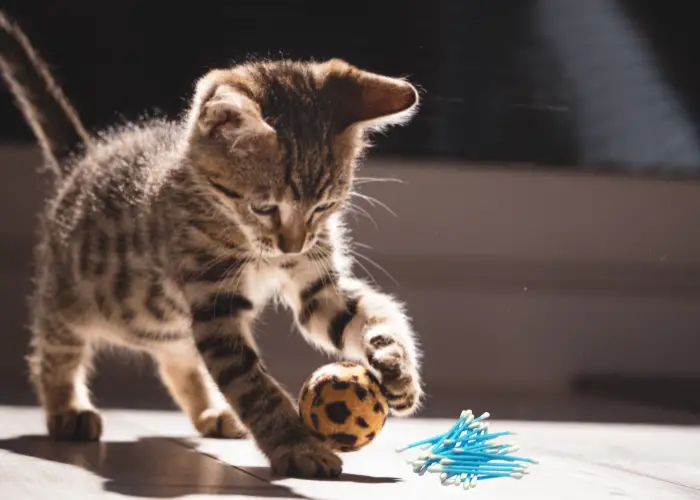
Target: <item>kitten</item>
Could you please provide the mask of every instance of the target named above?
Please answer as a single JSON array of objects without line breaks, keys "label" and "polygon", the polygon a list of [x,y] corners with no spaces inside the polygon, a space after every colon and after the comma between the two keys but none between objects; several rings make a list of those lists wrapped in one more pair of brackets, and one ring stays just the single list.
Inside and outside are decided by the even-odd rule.
[{"label": "kitten", "polygon": [[368,131],[408,121],[416,109],[419,94],[408,82],[366,72],[338,59],[317,63],[259,61],[212,71],[198,81],[189,110],[181,121],[152,120],[92,137],[87,131],[19,27],[0,12],[0,68],[55,174],[55,190],[43,212],[36,255],[35,291],[32,297],[30,374],[46,414],[49,435],[60,440],[98,440],[102,431],[102,418],[91,402],[87,384],[92,351],[106,342],[146,352],[154,358],[165,386],[203,436],[237,438],[250,433],[277,473],[305,477],[332,477],[340,474],[342,463],[317,434],[301,425],[294,402],[269,373],[259,355],[252,333],[252,323],[270,299],[279,299],[293,311],[297,326],[308,343],[339,356],[364,362],[381,380],[394,415],[413,414],[421,400],[418,347],[403,305],[353,276],[343,223],[344,212]]}]

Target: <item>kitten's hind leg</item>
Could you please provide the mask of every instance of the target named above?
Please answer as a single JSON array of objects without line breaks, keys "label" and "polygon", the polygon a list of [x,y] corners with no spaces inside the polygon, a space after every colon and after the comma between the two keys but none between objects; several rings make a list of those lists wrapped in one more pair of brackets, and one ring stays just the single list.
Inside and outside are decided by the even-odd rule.
[{"label": "kitten's hind leg", "polygon": [[34,336],[29,361],[31,377],[41,403],[44,407],[49,435],[56,440],[91,441],[99,440],[102,433],[102,418],[91,402],[87,382],[87,377],[91,355],[89,346],[70,326],[59,321],[44,321],[34,329]]},{"label": "kitten's hind leg", "polygon": [[237,439],[247,436],[246,430],[212,379],[199,353],[195,351],[184,355],[175,355],[171,354],[158,356],[159,371],[160,377],[174,399],[190,418],[193,424],[204,437]]}]

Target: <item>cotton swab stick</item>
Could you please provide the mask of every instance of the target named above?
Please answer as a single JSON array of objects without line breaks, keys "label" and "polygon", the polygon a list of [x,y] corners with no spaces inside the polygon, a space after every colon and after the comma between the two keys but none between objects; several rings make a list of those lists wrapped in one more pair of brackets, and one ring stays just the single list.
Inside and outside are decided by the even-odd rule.
[{"label": "cotton swab stick", "polygon": [[446,432],[429,438],[420,440],[395,450],[401,452],[418,447],[427,452],[408,462],[416,474],[423,475],[427,472],[439,474],[442,484],[461,486],[466,490],[475,488],[480,480],[503,478],[521,479],[530,472],[529,466],[539,463],[534,459],[511,455],[519,450],[519,446],[513,442],[499,442],[499,438],[515,434],[509,431],[489,433],[490,423],[485,421],[491,416],[487,411],[476,418],[471,410],[464,410],[454,425]]}]

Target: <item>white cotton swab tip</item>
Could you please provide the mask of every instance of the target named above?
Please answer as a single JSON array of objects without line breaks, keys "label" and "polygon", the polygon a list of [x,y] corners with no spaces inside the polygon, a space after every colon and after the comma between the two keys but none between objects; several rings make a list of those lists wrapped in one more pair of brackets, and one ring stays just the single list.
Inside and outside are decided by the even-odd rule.
[{"label": "white cotton swab tip", "polygon": [[466,419],[470,417],[469,416],[473,415],[473,413],[471,409],[466,409],[468,410],[463,410],[460,415],[461,420],[462,419]]},{"label": "white cotton swab tip", "polygon": [[530,473],[530,466],[540,463],[535,460],[510,454],[519,451],[520,447],[516,442],[501,439],[516,434],[509,431],[491,433],[490,422],[483,421],[491,416],[488,411],[476,418],[471,410],[463,410],[457,423],[452,428],[440,435],[418,441],[414,444],[395,449],[399,452],[412,448],[424,450],[416,459],[406,461],[418,475],[423,476],[426,472],[437,473],[443,485],[461,486],[466,490],[473,489],[477,486],[479,477],[484,479],[503,478],[521,479]]}]

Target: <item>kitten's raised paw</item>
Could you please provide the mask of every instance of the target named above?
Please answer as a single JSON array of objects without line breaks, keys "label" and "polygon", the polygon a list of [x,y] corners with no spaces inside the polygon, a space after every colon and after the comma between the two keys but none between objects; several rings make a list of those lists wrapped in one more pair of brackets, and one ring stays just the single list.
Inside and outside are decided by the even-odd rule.
[{"label": "kitten's raised paw", "polygon": [[387,402],[392,414],[399,417],[404,417],[412,415],[419,409],[421,401],[421,389],[411,380],[402,386],[396,384],[384,386],[384,392]]},{"label": "kitten's raised paw", "polygon": [[195,425],[203,437],[212,438],[235,439],[241,439],[247,437],[247,431],[241,422],[231,410],[209,410],[203,411]]},{"label": "kitten's raised paw", "polygon": [[310,438],[297,443],[285,450],[278,450],[271,459],[271,464],[274,472],[282,476],[319,479],[336,478],[342,473],[342,460],[317,438]]},{"label": "kitten's raised paw", "polygon": [[405,353],[401,347],[393,342],[387,345],[382,345],[369,355],[369,364],[380,373],[383,391],[392,413],[397,416],[407,416],[413,414],[419,408],[423,394],[418,375],[406,361]]},{"label": "kitten's raised paw", "polygon": [[90,409],[84,410],[71,410],[57,414],[50,415],[47,422],[49,434],[53,439],[61,441],[98,441],[102,433],[102,417],[96,410]]}]

